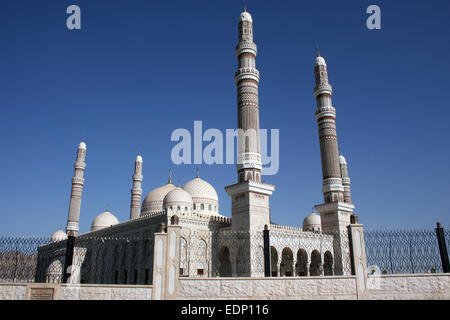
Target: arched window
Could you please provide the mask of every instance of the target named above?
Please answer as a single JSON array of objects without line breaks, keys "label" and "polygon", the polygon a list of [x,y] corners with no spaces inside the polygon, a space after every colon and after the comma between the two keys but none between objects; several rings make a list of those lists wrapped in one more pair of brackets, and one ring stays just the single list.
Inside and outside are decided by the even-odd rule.
[{"label": "arched window", "polygon": [[296,275],[299,276],[307,276],[308,274],[307,265],[308,267],[308,257],[306,251],[303,249],[299,249],[297,253],[296,271]]},{"label": "arched window", "polygon": [[333,257],[330,251],[326,251],[324,255],[324,263],[323,265],[324,275],[333,275]]},{"label": "arched window", "polygon": [[180,237],[180,268],[179,272],[180,276],[188,276],[189,272],[187,262],[187,242],[185,238],[184,237]]},{"label": "arched window", "polygon": [[317,276],[321,275],[321,258],[320,253],[316,250],[314,250],[311,254],[310,274],[312,276]]},{"label": "arched window", "polygon": [[208,205],[208,210],[211,211],[212,211],[212,206],[210,205]]},{"label": "arched window", "polygon": [[282,259],[280,265],[280,276],[293,276],[293,255],[291,249],[287,247],[285,247],[282,252]]},{"label": "arched window", "polygon": [[204,210],[204,204],[201,204],[200,208],[202,209],[200,210]]},{"label": "arched window", "polygon": [[206,270],[205,270],[207,263],[206,264],[207,258],[207,246],[206,241],[205,241],[201,239],[198,242],[197,253],[196,251],[197,265],[197,275],[200,276],[206,275]]}]

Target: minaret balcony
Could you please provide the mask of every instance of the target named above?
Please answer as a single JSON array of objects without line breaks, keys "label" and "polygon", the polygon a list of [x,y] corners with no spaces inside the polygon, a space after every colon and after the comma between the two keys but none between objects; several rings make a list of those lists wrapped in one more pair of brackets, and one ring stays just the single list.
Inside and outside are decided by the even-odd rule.
[{"label": "minaret balcony", "polygon": [[236,55],[237,57],[242,54],[245,53],[251,53],[255,55],[256,57],[257,53],[257,46],[255,43],[246,41],[242,41],[237,45],[235,49]]},{"label": "minaret balcony", "polygon": [[236,83],[244,79],[251,79],[257,81],[255,82],[259,82],[259,71],[255,68],[239,68],[235,73],[235,79]]},{"label": "minaret balcony", "polygon": [[332,93],[332,86],[329,84],[318,84],[314,89],[314,93],[315,97],[316,97],[322,94],[327,94],[331,95]]}]

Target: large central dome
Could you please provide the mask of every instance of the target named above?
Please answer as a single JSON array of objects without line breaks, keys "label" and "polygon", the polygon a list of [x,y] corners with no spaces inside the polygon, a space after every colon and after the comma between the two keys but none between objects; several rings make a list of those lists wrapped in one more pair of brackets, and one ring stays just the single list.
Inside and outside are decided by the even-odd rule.
[{"label": "large central dome", "polygon": [[161,212],[163,209],[163,201],[165,197],[168,193],[177,188],[171,183],[167,184],[155,189],[148,193],[143,202],[141,211],[141,215],[144,214],[156,212]]},{"label": "large central dome", "polygon": [[218,205],[219,205],[217,193],[213,186],[204,180],[198,177],[197,177],[187,182],[182,188],[187,191],[191,196],[193,200],[194,204],[194,209],[197,211],[202,211],[212,213],[218,213]]}]

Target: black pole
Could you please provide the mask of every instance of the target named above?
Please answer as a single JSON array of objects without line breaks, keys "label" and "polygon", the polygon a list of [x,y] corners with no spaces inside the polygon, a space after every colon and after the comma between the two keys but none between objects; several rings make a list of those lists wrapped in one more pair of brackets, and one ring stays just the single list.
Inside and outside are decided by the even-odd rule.
[{"label": "black pole", "polygon": [[270,247],[270,239],[268,227],[269,226],[265,225],[263,233],[264,243],[264,273],[265,277],[270,277],[271,275],[271,270]]},{"label": "black pole", "polygon": [[63,273],[63,277],[62,281],[63,283],[67,283],[68,278],[70,277],[70,273],[68,273],[68,268],[72,266],[74,249],[75,236],[68,236],[66,250],[64,266]]},{"label": "black pole", "polygon": [[448,252],[446,243],[445,238],[444,230],[439,222],[437,222],[437,226],[436,231],[439,248],[442,264],[442,268],[444,273],[450,273],[450,265]]}]

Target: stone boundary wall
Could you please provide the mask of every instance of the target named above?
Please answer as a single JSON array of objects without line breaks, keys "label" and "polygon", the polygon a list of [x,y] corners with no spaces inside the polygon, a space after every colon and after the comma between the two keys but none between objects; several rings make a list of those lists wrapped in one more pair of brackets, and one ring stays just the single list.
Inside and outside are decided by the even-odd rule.
[{"label": "stone boundary wall", "polygon": [[[268,278],[179,278],[179,299],[199,300],[212,299],[220,300],[273,299],[285,300],[290,299],[303,300],[340,299],[367,299],[396,300],[417,299],[450,300],[450,274],[404,274],[402,275],[390,275],[368,276],[368,289],[363,293],[358,295],[355,276],[286,277]],[[131,285],[99,285],[83,284],[79,285],[63,284],[31,283],[0,283],[0,300],[23,300],[30,299],[31,289],[53,289],[53,300],[151,300],[153,286]]]},{"label": "stone boundary wall", "polygon": [[395,275],[369,276],[368,281],[371,287],[369,295],[365,297],[361,297],[361,299],[399,300],[415,299],[420,300],[450,300],[450,274],[443,274],[409,274]]},{"label": "stone boundary wall", "polygon": [[401,275],[391,275],[369,276],[367,290],[362,294],[358,294],[355,276],[288,277],[266,278],[181,278],[179,286],[179,299],[223,299],[227,300],[238,299],[281,299],[316,300],[331,299],[336,300],[349,299],[353,300],[360,299],[372,299],[387,300],[426,299],[445,300],[450,299],[450,274],[405,274]]},{"label": "stone boundary wall", "polygon": [[268,299],[282,299],[280,300],[293,299],[299,300],[308,299],[357,299],[356,292],[356,276],[322,277],[291,277],[255,278],[180,278],[179,291],[179,299],[224,299],[228,300],[255,299],[261,300]]},{"label": "stone boundary wall", "polygon": [[0,300],[26,300],[30,299],[32,289],[53,289],[53,300],[152,300],[152,286],[128,285],[103,285],[83,284],[79,285],[67,284],[30,283],[0,283]]}]

